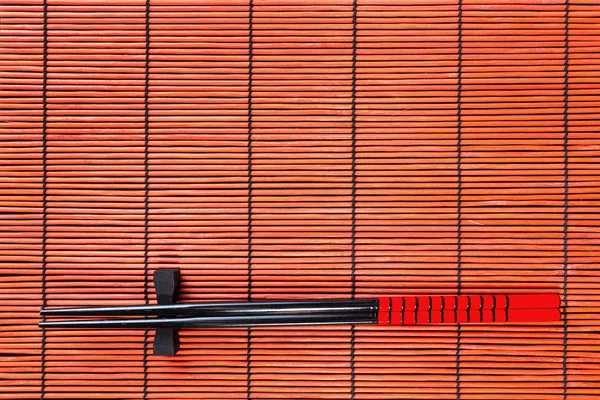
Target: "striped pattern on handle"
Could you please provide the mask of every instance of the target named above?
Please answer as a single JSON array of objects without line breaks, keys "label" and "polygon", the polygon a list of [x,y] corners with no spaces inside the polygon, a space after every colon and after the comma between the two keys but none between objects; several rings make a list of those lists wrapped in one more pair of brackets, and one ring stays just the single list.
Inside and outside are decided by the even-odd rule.
[{"label": "striped pattern on handle", "polygon": [[512,295],[471,295],[449,296],[423,296],[379,297],[378,325],[392,325],[456,323],[500,323],[555,322],[561,320],[560,308],[560,297],[556,294],[539,294],[527,295],[516,294]]}]

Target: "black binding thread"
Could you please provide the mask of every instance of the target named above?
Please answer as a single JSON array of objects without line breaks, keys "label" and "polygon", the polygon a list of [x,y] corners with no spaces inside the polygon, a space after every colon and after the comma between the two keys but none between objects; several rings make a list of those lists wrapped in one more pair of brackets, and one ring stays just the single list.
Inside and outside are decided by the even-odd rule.
[{"label": "black binding thread", "polygon": [[[462,112],[461,107],[462,75],[462,0],[458,0],[458,10],[457,57],[457,292],[459,296],[461,293],[462,243],[461,242],[462,190],[461,160],[462,144]],[[460,400],[461,396],[460,371],[461,326],[458,323],[457,330],[456,356],[455,360],[456,366],[456,399]],[[458,301],[457,299],[454,312],[455,322],[458,322],[456,308]]]},{"label": "black binding thread", "polygon": [[506,302],[505,309],[505,322],[508,322],[509,320],[509,296],[507,295],[505,295]]},{"label": "black binding thread", "polygon": [[[144,196],[144,300],[145,304],[149,304],[149,247],[148,243],[149,235],[149,69],[150,47],[150,0],[146,0],[145,9],[145,38],[146,42],[145,53],[145,77],[144,100]],[[148,353],[149,331],[147,328],[144,332],[143,365],[143,400],[147,399],[148,393]]]},{"label": "black binding thread", "polygon": [[497,304],[496,295],[492,295],[492,310],[491,308],[492,314],[492,322],[495,322],[496,320],[496,306]]},{"label": "black binding thread", "polygon": [[563,321],[563,361],[562,365],[563,385],[563,400],[567,398],[568,375],[567,370],[568,320],[568,300],[567,296],[568,270],[568,220],[569,200],[568,196],[569,188],[569,168],[568,147],[569,143],[568,130],[569,130],[568,123],[569,94],[568,95],[569,76],[569,0],[565,0],[565,38],[564,42],[565,46],[564,63],[564,82],[563,103],[564,107],[563,118],[563,123],[564,135],[563,139],[564,171],[563,228],[563,283],[562,292],[564,304]]},{"label": "black binding thread", "polygon": [[[47,182],[47,87],[48,43],[48,9],[47,0],[43,0],[43,60],[42,83],[42,187],[42,226],[41,249],[41,265],[42,269],[41,274],[41,298],[42,308],[46,308],[47,302],[46,294],[47,262]],[[40,386],[40,400],[45,399],[46,387],[46,344],[47,340],[46,331],[42,328],[41,335],[40,366],[41,379]],[[42,321],[46,322],[46,317],[42,316]]]},{"label": "black binding thread", "polygon": [[[248,289],[247,294],[248,301],[252,301],[252,243],[253,207],[252,209],[253,195],[252,179],[253,137],[252,133],[253,123],[252,105],[253,93],[253,0],[250,0],[248,12],[249,19],[248,26],[248,84],[247,88],[248,92],[248,106],[247,113],[248,121],[247,128],[248,132],[247,139],[248,167],[247,181],[248,183],[248,200],[247,204],[248,212],[248,226],[247,233],[248,235],[247,248],[248,253],[247,272]],[[251,390],[252,379],[251,362],[252,329],[250,326],[247,330],[246,372],[247,377],[246,398],[250,400],[252,395]]]},{"label": "black binding thread", "polygon": [[[357,48],[357,0],[353,0],[352,19],[353,30],[352,39],[352,62],[351,125],[351,162],[352,166],[351,171],[352,175],[351,180],[351,196],[352,200],[351,213],[351,298],[354,299],[356,290],[356,248],[355,244],[356,222],[356,86],[357,80],[356,76]],[[350,400],[355,399],[355,325],[351,324],[350,357],[350,367],[351,371],[350,382]]]},{"label": "black binding thread", "polygon": [[390,296],[389,298],[388,317],[388,325],[391,325],[392,321],[392,316],[393,300]]},{"label": "black binding thread", "polygon": [[357,39],[357,0],[353,1],[353,15],[352,19],[353,27],[353,34],[352,73],[352,80],[351,123],[351,199],[352,203],[351,210],[351,294],[353,300],[355,296],[356,286],[356,281],[355,277],[356,271],[356,253],[355,244],[356,222],[356,83]]}]

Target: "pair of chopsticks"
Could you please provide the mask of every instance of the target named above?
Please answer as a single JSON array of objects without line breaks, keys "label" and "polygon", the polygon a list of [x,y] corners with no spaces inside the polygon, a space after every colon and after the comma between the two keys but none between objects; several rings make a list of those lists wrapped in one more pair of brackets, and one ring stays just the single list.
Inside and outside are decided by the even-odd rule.
[{"label": "pair of chopsticks", "polygon": [[41,328],[106,328],[141,329],[164,328],[207,328],[282,325],[376,324],[385,325],[477,323],[528,323],[561,321],[560,300],[558,294],[511,294],[507,295],[414,296],[382,297],[375,299],[249,302],[239,303],[206,303],[155,305],[126,307],[110,307],[59,309],[45,309],[40,312],[44,317],[65,317],[110,316],[123,317],[140,316],[144,318],[121,318],[102,320],[86,320],[78,319],[39,323]]}]

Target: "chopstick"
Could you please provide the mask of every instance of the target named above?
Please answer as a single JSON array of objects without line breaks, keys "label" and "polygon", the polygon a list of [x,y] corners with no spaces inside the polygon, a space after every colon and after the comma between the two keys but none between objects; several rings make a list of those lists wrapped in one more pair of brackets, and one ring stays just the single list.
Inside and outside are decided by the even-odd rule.
[{"label": "chopstick", "polygon": [[[38,325],[43,328],[111,329],[118,328],[124,329],[183,328],[213,328],[286,325],[379,324],[384,326],[385,322],[378,320],[376,312],[344,312],[309,314],[273,314],[210,316],[178,318],[153,318],[98,320],[79,320],[48,322],[43,322]],[[445,312],[435,312],[424,311],[406,312],[396,311],[391,313],[388,325],[437,324],[442,323],[523,323],[552,322],[560,320],[560,311],[556,309],[506,309],[495,313],[490,310],[449,310]]]},{"label": "chopstick", "polygon": [[140,315],[144,316],[169,314],[174,315],[201,315],[206,316],[220,314],[229,314],[273,312],[287,313],[294,312],[334,312],[347,311],[351,312],[370,311],[379,307],[379,301],[392,304],[404,301],[404,309],[415,309],[419,304],[427,306],[432,309],[480,309],[484,310],[509,308],[516,309],[554,308],[560,306],[560,297],[555,294],[512,294],[510,295],[474,295],[452,296],[421,296],[383,297],[379,299],[339,300],[332,299],[322,300],[243,302],[229,303],[200,303],[136,306],[46,309],[39,311],[44,316],[125,316]]}]

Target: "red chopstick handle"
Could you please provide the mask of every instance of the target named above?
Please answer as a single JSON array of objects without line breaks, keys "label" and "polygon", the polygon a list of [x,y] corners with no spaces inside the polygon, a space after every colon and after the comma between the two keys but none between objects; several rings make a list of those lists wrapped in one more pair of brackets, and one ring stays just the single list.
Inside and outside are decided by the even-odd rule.
[{"label": "red chopstick handle", "polygon": [[393,297],[380,297],[379,302],[378,324],[386,325],[458,323],[505,323],[528,322],[553,322],[560,321],[561,317],[559,309],[560,303],[560,297],[556,294],[542,294],[538,295],[472,295],[450,296],[415,296]]}]

